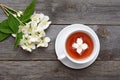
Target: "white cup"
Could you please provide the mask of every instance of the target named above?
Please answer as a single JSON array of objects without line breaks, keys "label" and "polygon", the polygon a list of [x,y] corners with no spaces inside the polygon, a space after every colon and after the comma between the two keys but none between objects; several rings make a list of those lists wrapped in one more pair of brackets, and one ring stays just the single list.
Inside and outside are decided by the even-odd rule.
[{"label": "white cup", "polygon": [[[80,24],[75,24],[71,25],[65,28],[70,28],[63,34],[64,38],[62,39],[63,45],[62,47],[61,45],[64,54],[61,55],[61,57],[60,55],[58,59],[62,61],[66,60],[66,58],[75,63],[80,64],[84,64],[88,63],[94,59],[94,61],[96,57],[97,58],[96,56],[98,56],[100,48],[100,43],[98,37],[94,31],[90,28],[87,26]],[[78,60],[74,59],[70,57],[66,50],[66,45],[65,47],[67,39],[72,33],[74,33],[75,32],[83,32],[90,36],[93,41],[94,45],[93,51],[92,52],[90,56],[84,59]],[[80,27],[81,26],[83,27]]]}]

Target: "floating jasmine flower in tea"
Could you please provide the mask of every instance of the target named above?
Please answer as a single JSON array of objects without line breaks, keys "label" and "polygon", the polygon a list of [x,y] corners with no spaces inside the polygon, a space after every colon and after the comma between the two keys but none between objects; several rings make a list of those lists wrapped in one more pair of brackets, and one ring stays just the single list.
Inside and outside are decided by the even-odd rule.
[{"label": "floating jasmine flower in tea", "polygon": [[73,43],[72,47],[75,48],[77,53],[81,55],[82,53],[82,51],[86,50],[88,47],[87,43],[83,43],[83,42],[82,38],[77,38],[77,39],[76,43]]},{"label": "floating jasmine flower in tea", "polygon": [[79,60],[84,59],[90,56],[94,48],[94,44],[92,39],[89,35],[84,32],[75,32],[70,35],[69,36],[67,39],[66,44],[66,50],[69,56],[75,59]]}]

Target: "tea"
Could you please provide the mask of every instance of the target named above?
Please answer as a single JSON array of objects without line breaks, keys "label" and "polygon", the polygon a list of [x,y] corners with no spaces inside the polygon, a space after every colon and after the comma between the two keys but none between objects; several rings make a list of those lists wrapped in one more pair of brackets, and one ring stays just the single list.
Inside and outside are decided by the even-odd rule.
[{"label": "tea", "polygon": [[92,53],[94,46],[93,42],[90,36],[87,34],[83,32],[75,32],[69,36],[66,41],[66,50],[69,56],[72,58],[77,60],[84,59],[90,56]]}]

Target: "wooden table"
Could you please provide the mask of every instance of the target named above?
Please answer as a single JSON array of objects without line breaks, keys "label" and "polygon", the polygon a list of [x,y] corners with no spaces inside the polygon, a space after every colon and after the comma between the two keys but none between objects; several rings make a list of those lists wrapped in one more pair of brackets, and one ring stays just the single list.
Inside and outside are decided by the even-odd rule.
[{"label": "wooden table", "polygon": [[[37,0],[36,10],[39,14],[41,12],[47,15],[49,15],[52,22],[52,24],[48,30],[46,30],[47,34],[51,39],[52,40],[50,43],[48,48],[40,48],[30,53],[24,51],[20,48],[15,49],[13,48],[14,40],[11,36],[6,40],[2,42],[0,42],[0,80],[52,80],[120,80],[120,0]],[[87,68],[80,70],[74,70],[64,66],[60,61],[58,61],[55,53],[55,49],[54,47],[57,34],[65,27],[69,25],[76,23],[80,23],[85,24],[91,27],[98,35],[100,40],[101,46],[100,54],[99,55],[96,61],[92,65]],[[30,0],[0,0],[0,3],[2,3],[18,10],[22,10],[23,11],[26,6],[32,1]],[[0,8],[0,22],[6,18],[6,17]]]}]

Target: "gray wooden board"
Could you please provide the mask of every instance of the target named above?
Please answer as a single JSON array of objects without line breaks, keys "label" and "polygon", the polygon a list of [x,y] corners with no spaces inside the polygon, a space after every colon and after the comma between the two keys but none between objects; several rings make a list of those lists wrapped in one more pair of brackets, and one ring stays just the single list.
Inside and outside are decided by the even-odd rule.
[{"label": "gray wooden board", "polygon": [[[37,3],[35,11],[39,13],[43,13],[49,16],[52,22],[52,24],[48,30],[46,30],[47,34],[51,39],[51,41],[48,48],[39,48],[34,51],[31,53],[24,51],[20,48],[15,49],[13,48],[14,42],[14,38],[10,37],[6,40],[2,42],[0,42],[0,80],[46,80],[50,79],[53,80],[120,80],[120,75],[119,70],[120,72],[120,43],[119,45],[120,39],[120,0],[37,0]],[[100,40],[101,46],[100,54],[99,55],[96,61],[90,67],[80,70],[74,70],[66,67],[61,63],[58,61],[55,52],[55,47],[54,49],[55,41],[57,35],[64,27],[69,26],[65,24],[74,24],[72,23],[77,23],[90,24],[87,26],[89,26],[97,33]],[[33,0],[0,0],[0,3],[2,3],[15,9],[24,11],[25,7]],[[6,17],[0,8],[0,22],[6,18]]]},{"label": "gray wooden board", "polygon": [[[51,38],[51,42],[49,43],[49,47],[47,48],[39,48],[34,51],[31,53],[24,51],[20,48],[14,49],[13,47],[14,43],[14,39],[15,38],[11,37],[6,40],[2,42],[0,42],[0,60],[56,60],[57,58],[55,52],[55,42],[57,35],[64,27],[69,26],[67,25],[51,25],[46,32],[48,33],[46,35],[50,37]],[[101,61],[105,60],[103,61],[116,60],[120,60],[120,43],[119,45],[120,39],[120,31],[119,33],[120,29],[120,26],[110,26],[94,25],[87,25],[89,26],[97,33],[100,40],[101,46],[100,54],[98,58],[96,59]]]},{"label": "gray wooden board", "polygon": [[66,67],[58,61],[7,61],[9,62],[4,61],[0,61],[0,80],[49,80],[47,79],[54,80],[120,80],[120,62],[118,61],[96,61],[94,64],[87,68],[80,70],[74,70]]},{"label": "gray wooden board", "polygon": [[[75,23],[92,24],[120,24],[120,0],[37,0],[36,10],[34,11],[41,13],[41,12],[45,14],[49,15],[54,25],[55,24],[70,24]],[[22,12],[25,8],[32,0],[14,0],[16,1],[10,0],[0,0],[0,3],[2,3],[13,8],[18,10],[22,10]],[[5,19],[5,16],[1,10],[0,11],[0,21],[2,21],[2,19]]]}]

